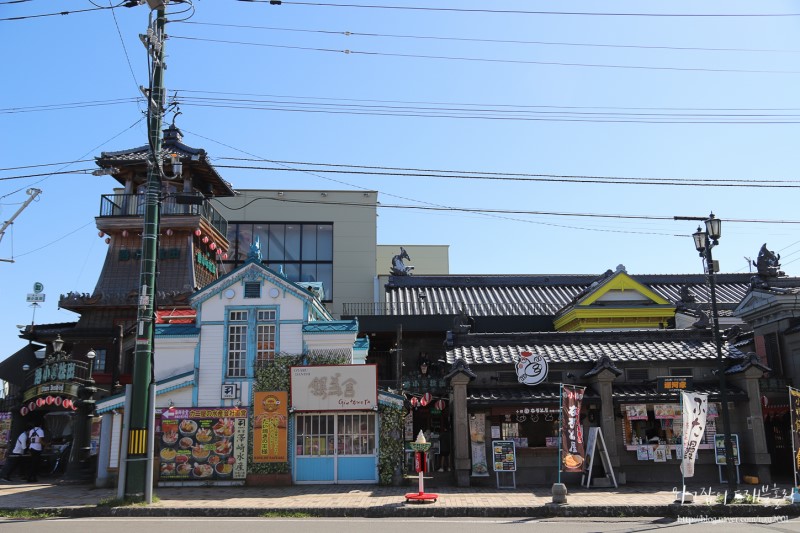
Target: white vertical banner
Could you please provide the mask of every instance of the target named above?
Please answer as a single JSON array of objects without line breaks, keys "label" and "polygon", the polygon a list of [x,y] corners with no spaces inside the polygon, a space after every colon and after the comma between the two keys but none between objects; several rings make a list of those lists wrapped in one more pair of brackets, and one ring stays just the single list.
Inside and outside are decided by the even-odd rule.
[{"label": "white vertical banner", "polygon": [[706,427],[706,422],[708,407],[708,399],[706,394],[687,392],[681,392],[682,402],[682,437],[683,459],[681,463],[681,471],[684,477],[692,477],[694,473],[694,464]]}]

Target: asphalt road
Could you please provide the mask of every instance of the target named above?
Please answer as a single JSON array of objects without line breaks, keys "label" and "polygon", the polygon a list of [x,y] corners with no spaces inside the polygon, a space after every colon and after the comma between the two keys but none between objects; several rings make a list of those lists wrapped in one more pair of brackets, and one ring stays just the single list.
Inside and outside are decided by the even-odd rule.
[{"label": "asphalt road", "polygon": [[786,520],[776,516],[775,518],[733,518],[704,521],[698,518],[689,523],[674,519],[630,518],[604,519],[569,518],[547,519],[469,519],[448,518],[436,519],[330,519],[308,518],[289,519],[285,518],[140,518],[136,519],[116,518],[21,520],[0,519],[0,529],[5,533],[83,533],[88,532],[140,533],[143,528],[150,530],[189,531],[193,533],[218,533],[222,531],[235,531],[239,533],[291,532],[316,533],[344,532],[351,533],[373,533],[378,526],[382,533],[465,533],[520,533],[535,530],[556,530],[560,533],[622,533],[649,532],[660,529],[672,532],[700,532],[710,527],[726,533],[758,531],[784,533],[800,531],[800,519]]}]

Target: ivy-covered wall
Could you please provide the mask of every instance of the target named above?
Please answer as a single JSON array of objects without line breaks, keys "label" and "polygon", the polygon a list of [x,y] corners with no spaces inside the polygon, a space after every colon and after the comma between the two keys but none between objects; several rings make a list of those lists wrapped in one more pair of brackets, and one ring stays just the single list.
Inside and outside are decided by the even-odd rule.
[{"label": "ivy-covered wall", "polygon": [[404,416],[403,409],[382,405],[378,409],[380,420],[379,451],[378,472],[380,485],[391,485],[394,481],[394,475],[403,460],[403,440],[402,436]]}]

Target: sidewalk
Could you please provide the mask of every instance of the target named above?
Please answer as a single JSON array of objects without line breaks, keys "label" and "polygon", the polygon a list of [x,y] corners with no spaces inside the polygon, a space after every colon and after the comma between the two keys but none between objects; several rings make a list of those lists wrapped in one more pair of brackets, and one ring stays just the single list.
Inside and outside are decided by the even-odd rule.
[{"label": "sidewalk", "polygon": [[777,493],[755,505],[715,505],[715,497],[725,491],[725,486],[711,486],[712,496],[701,494],[702,487],[688,487],[686,491],[698,493],[693,504],[674,504],[675,496],[670,485],[628,485],[617,488],[595,488],[569,487],[568,504],[558,506],[552,505],[551,488],[542,486],[510,489],[441,487],[437,491],[439,498],[435,503],[406,503],[404,494],[415,491],[415,487],[382,487],[370,485],[298,485],[287,487],[161,487],[155,489],[156,502],[146,506],[128,506],[113,508],[96,504],[116,498],[116,489],[96,489],[89,485],[62,485],[43,483],[0,484],[0,509],[27,509],[50,510],[64,516],[259,516],[269,513],[281,514],[302,513],[314,516],[345,517],[455,517],[636,516],[800,516],[800,505],[787,505]]}]

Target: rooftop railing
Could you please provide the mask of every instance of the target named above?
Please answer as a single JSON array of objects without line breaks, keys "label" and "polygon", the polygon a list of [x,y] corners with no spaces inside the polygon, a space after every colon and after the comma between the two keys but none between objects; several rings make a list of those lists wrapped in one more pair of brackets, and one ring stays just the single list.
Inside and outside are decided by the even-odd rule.
[{"label": "rooftop railing", "polygon": [[[227,221],[200,193],[180,193],[174,196],[169,196],[161,201],[160,216],[201,216],[223,235],[227,235]],[[144,216],[145,208],[145,194],[108,194],[101,197],[100,217],[121,217]],[[191,203],[183,203],[187,201]]]}]

